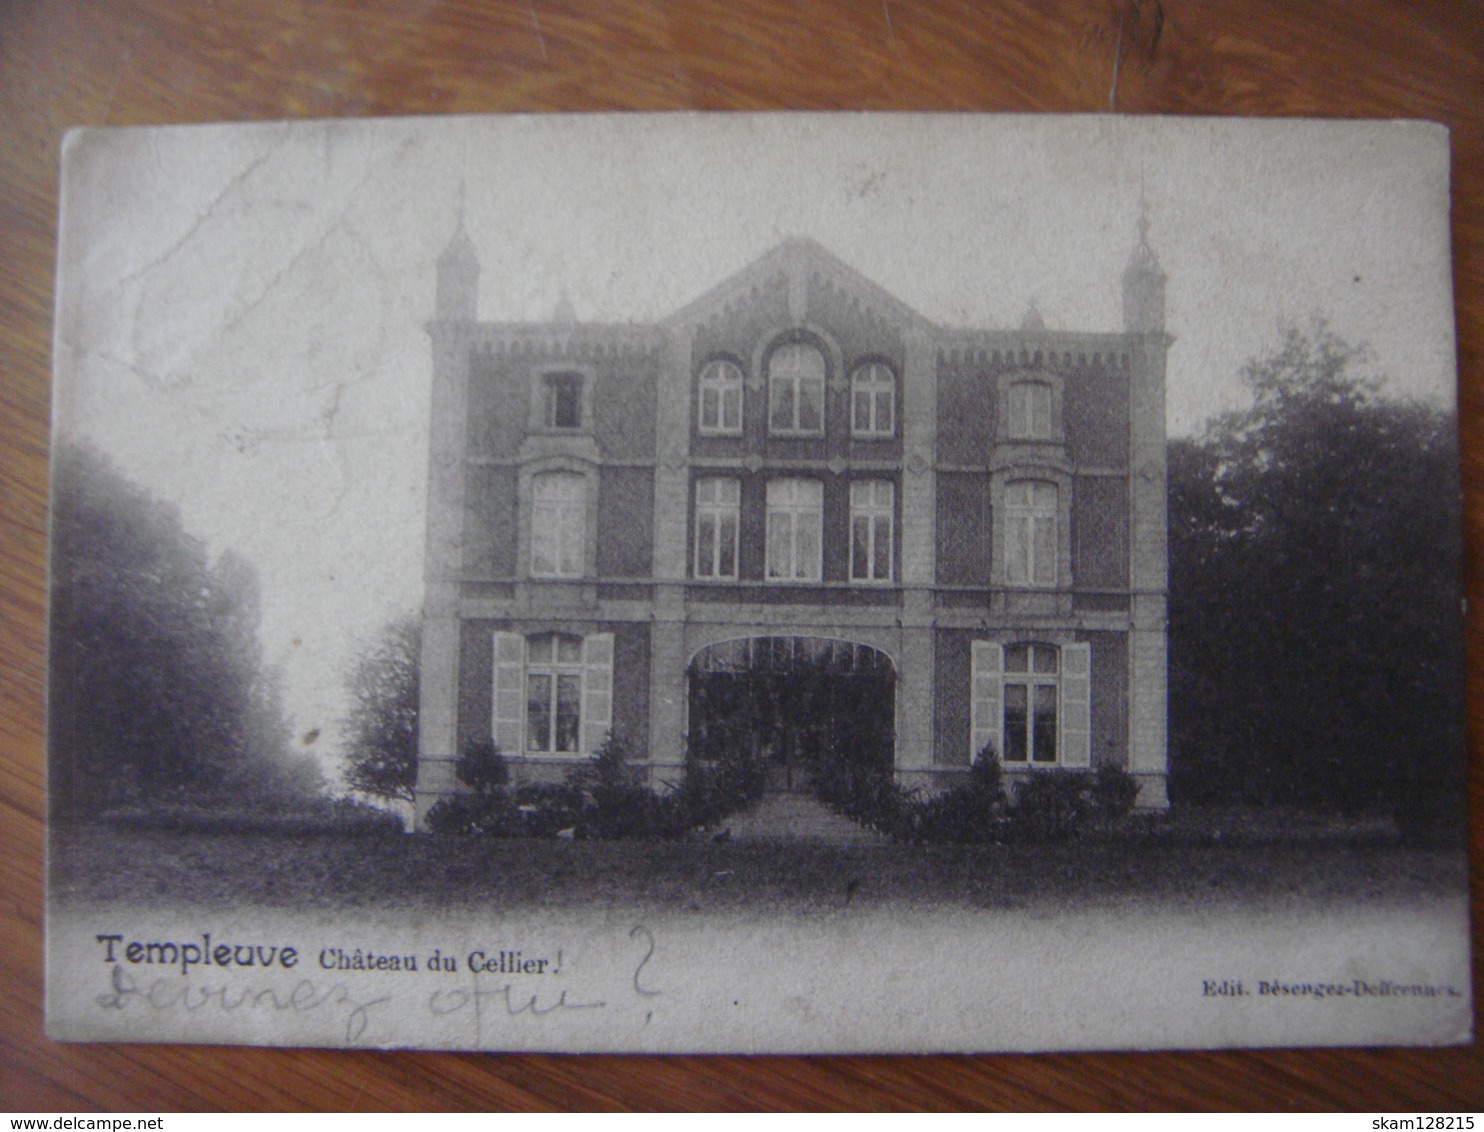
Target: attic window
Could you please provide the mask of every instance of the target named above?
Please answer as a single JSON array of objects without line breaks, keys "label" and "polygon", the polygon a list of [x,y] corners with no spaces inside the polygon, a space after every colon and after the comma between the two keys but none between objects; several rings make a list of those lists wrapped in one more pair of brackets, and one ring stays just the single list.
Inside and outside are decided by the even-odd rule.
[{"label": "attic window", "polygon": [[583,380],[582,375],[574,373],[547,374],[544,380],[545,400],[544,422],[546,427],[558,429],[574,429],[582,427],[582,398]]}]

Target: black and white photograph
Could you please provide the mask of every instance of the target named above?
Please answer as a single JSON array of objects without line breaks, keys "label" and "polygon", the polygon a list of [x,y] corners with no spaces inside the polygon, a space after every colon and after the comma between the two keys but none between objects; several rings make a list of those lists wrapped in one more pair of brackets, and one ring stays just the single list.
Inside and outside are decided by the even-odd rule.
[{"label": "black and white photograph", "polygon": [[55,340],[48,696],[47,1027],[57,1040],[583,1052],[944,1052],[1454,1044],[1471,1041],[1461,534],[1447,130],[1424,123],[898,114],[634,115],[398,119],[76,130],[64,145]]}]

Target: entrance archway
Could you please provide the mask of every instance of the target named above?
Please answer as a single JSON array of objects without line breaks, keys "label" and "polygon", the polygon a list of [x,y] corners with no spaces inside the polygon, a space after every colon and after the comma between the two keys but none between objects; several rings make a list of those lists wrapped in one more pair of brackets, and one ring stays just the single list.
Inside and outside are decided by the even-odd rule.
[{"label": "entrance archway", "polygon": [[702,648],[693,658],[688,670],[690,731],[704,758],[745,757],[762,767],[768,791],[811,792],[822,769],[833,759],[889,772],[893,766],[895,669],[890,657],[881,650],[855,642],[821,637],[783,636],[733,639]]}]

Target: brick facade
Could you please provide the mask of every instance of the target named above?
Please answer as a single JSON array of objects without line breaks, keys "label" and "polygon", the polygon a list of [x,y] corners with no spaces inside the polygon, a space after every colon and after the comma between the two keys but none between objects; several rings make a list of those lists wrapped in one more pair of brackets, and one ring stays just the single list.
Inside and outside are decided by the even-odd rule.
[{"label": "brick facade", "polygon": [[548,323],[481,322],[476,318],[479,265],[462,229],[438,262],[426,570],[417,818],[456,787],[452,762],[471,741],[495,736],[519,780],[559,778],[610,724],[639,756],[656,790],[674,786],[683,771],[690,681],[713,645],[755,637],[797,642],[802,653],[846,642],[885,654],[894,672],[894,761],[900,781],[940,790],[962,777],[983,743],[1000,754],[1010,775],[1058,767],[1121,765],[1139,776],[1142,806],[1165,806],[1165,377],[1164,278],[1142,228],[1123,281],[1125,326],[1121,332],[1049,332],[1033,310],[1015,331],[936,326],[811,241],[790,240],[660,324],[578,323],[566,309]]}]

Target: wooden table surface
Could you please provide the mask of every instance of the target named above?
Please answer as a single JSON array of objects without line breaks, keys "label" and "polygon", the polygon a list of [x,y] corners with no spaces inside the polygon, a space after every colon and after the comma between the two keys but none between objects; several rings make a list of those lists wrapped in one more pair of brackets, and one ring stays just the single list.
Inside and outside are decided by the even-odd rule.
[{"label": "wooden table surface", "polygon": [[50,337],[59,141],[66,127],[280,118],[520,111],[846,109],[1053,112],[1137,113],[1425,118],[1451,126],[1454,147],[1453,242],[1460,354],[1469,587],[1476,938],[1480,913],[1480,736],[1484,736],[1479,538],[1484,522],[1484,174],[1484,15],[1474,2],[1200,0],[1006,0],[999,2],[741,0],[688,4],[666,0],[532,0],[526,3],[420,0],[304,4],[291,0],[111,0],[0,0],[0,664],[0,1042],[0,1109],[66,1110],[488,1108],[1372,1108],[1445,1112],[1484,1107],[1484,1060],[1480,1048],[905,1058],[548,1057],[53,1044],[42,1035],[43,595]]}]

